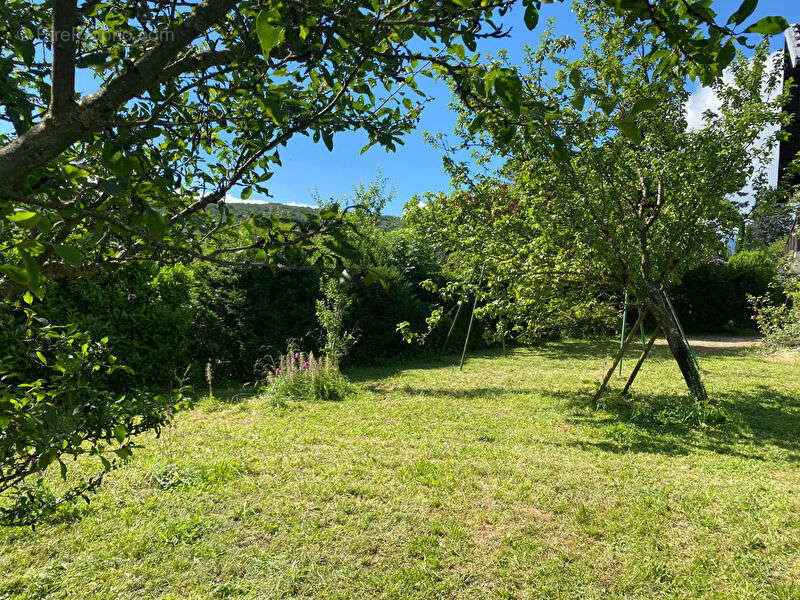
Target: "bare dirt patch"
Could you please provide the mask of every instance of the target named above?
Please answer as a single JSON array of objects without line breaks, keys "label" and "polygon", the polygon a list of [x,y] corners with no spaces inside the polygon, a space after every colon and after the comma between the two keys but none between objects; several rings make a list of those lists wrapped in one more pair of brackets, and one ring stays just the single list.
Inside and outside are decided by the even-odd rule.
[{"label": "bare dirt patch", "polygon": [[[701,336],[699,337],[690,337],[689,342],[693,349],[704,351],[726,350],[746,348],[754,348],[760,345],[761,339],[757,337],[749,337],[745,336],[739,337],[713,336]],[[667,339],[660,338],[655,341],[655,346],[667,346]]]},{"label": "bare dirt patch", "polygon": [[792,350],[785,350],[776,352],[766,357],[768,361],[790,364],[800,364],[800,349],[796,349]]}]

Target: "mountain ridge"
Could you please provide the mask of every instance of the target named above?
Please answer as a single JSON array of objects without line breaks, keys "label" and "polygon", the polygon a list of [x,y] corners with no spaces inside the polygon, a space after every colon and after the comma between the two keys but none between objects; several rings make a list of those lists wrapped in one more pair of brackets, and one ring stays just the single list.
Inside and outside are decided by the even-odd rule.
[{"label": "mountain ridge", "polygon": [[[297,221],[302,220],[306,215],[317,212],[319,209],[315,207],[284,204],[276,202],[258,202],[237,201],[225,203],[232,215],[246,218],[256,214],[275,215]],[[402,224],[402,218],[390,215],[379,215],[379,226],[387,230],[398,229]],[[208,210],[216,213],[216,205],[211,205]]]}]

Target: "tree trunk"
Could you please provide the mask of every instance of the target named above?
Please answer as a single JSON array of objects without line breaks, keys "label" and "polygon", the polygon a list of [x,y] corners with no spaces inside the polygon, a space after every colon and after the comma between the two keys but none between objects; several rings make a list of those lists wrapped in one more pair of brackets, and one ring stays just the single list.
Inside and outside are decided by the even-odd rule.
[{"label": "tree trunk", "polygon": [[703,401],[708,399],[707,393],[702,382],[700,374],[690,355],[688,346],[681,334],[679,326],[667,302],[663,291],[654,289],[648,295],[645,301],[648,307],[655,317],[666,338],[672,353],[680,369],[689,390],[696,400]]}]

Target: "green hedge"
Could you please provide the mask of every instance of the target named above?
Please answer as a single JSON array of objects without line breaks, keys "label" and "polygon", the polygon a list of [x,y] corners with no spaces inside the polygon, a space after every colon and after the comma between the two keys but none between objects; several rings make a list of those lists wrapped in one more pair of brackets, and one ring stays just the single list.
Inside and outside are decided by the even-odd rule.
[{"label": "green hedge", "polygon": [[736,254],[727,261],[717,260],[700,265],[685,275],[680,285],[673,290],[673,303],[684,328],[696,331],[717,332],[729,327],[754,329],[753,312],[746,299],[748,294],[759,296],[773,292],[769,286],[777,278],[777,270],[774,260],[766,252],[748,251]]},{"label": "green hedge", "polygon": [[[306,350],[319,350],[320,331],[316,316],[316,301],[320,296],[320,276],[312,270],[281,272],[249,267],[231,268],[200,264],[190,267],[176,266],[159,269],[151,263],[129,265],[120,270],[83,279],[53,282],[38,310],[54,323],[73,323],[98,338],[107,336],[111,347],[123,363],[134,368],[136,384],[169,385],[190,366],[193,378],[202,378],[206,363],[212,362],[215,380],[250,380],[254,363],[266,355],[278,356],[290,342]],[[408,320],[421,331],[436,299],[418,285],[423,279],[442,277],[430,253],[421,251],[404,237],[381,233],[380,243],[373,253],[384,275],[383,284],[365,285],[358,276],[346,287],[353,300],[343,325],[358,338],[348,360],[352,362],[372,362],[417,354],[438,346],[438,332],[428,347],[406,344],[395,328],[399,322]],[[464,332],[456,332],[453,339],[463,339]],[[472,336],[479,340],[480,328]]]}]

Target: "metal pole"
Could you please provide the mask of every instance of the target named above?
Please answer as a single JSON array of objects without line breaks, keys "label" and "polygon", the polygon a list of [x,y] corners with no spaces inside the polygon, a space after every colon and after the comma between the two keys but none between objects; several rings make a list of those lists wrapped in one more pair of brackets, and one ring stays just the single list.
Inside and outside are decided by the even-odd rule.
[{"label": "metal pole", "polygon": [[458,307],[452,323],[441,350],[440,354],[444,354],[446,348],[452,334],[461,310],[464,301],[460,300],[458,302]]},{"label": "metal pole", "polygon": [[[624,303],[622,319],[622,328],[620,340],[620,349],[622,349],[624,344],[626,328],[626,319],[628,303],[628,293],[626,289],[624,296]],[[620,358],[619,363],[619,375],[622,376],[622,358]]]},{"label": "metal pole", "polygon": [[671,311],[676,324],[686,346],[689,354],[695,366],[698,371],[700,370],[699,364],[695,354],[692,349],[686,336],[681,324],[679,320],[676,312],[666,292],[664,292],[664,296]]},{"label": "metal pole", "polygon": [[[444,352],[450,339],[456,325],[461,309],[463,305],[463,300],[458,300],[458,307],[452,323],[441,350],[440,354],[444,354]],[[468,279],[467,284],[471,282],[474,272],[474,268]]]}]

